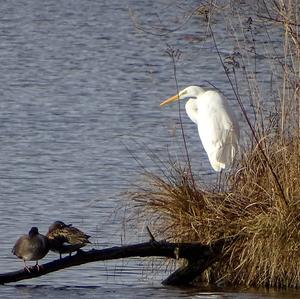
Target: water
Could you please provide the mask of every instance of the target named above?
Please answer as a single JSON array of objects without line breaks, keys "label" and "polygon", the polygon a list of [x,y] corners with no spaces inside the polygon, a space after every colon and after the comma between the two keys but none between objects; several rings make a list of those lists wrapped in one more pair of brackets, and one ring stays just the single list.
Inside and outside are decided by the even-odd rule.
[{"label": "water", "polygon": [[[124,211],[119,208],[127,202],[123,193],[129,190],[138,179],[142,170],[138,161],[151,170],[160,166],[151,157],[152,153],[163,158],[167,157],[166,147],[181,158],[183,151],[176,108],[159,109],[159,102],[176,92],[171,61],[165,52],[168,43],[184,51],[178,66],[178,79],[181,86],[211,82],[216,82],[225,94],[230,95],[230,89],[211,46],[193,42],[195,35],[205,36],[205,30],[195,18],[174,33],[167,36],[154,35],[138,30],[132,20],[142,20],[150,31],[159,23],[159,13],[164,17],[162,24],[175,27],[182,18],[183,14],[195,6],[197,1],[174,2],[169,0],[151,1],[127,1],[35,0],[21,1],[1,1],[0,18],[0,183],[0,224],[1,247],[0,258],[1,272],[17,270],[23,263],[11,254],[11,249],[16,239],[35,225],[45,234],[51,222],[59,219],[77,226],[91,235],[96,248],[146,241],[148,237],[142,227],[124,228]],[[156,298],[170,297],[177,298],[279,298],[293,293],[270,293],[247,291],[180,289],[163,287],[160,283],[169,273],[163,269],[162,261],[129,260],[87,264],[55,273],[46,276],[1,287],[1,298],[26,298],[100,298],[142,298],[149,296]],[[199,142],[194,126],[184,114],[184,122],[194,170],[202,176],[215,178]],[[224,39],[220,50],[230,53],[233,44]],[[48,261],[58,257],[51,253],[44,260]],[[222,35],[221,25],[217,32]],[[232,106],[237,107],[236,103],[232,101]]]}]

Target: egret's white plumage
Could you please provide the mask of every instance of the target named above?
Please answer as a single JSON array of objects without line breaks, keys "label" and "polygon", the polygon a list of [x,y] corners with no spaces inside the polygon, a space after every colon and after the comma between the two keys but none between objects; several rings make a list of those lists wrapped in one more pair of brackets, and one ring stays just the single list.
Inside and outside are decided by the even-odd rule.
[{"label": "egret's white plumage", "polygon": [[238,149],[239,133],[239,127],[233,111],[229,106],[226,100],[217,92],[213,90],[205,90],[198,86],[189,86],[181,91],[176,95],[166,100],[159,105],[163,106],[180,99],[189,99],[185,106],[187,114],[192,121],[197,124],[199,135],[212,167],[215,171],[219,172],[223,169],[229,167],[232,163]]}]

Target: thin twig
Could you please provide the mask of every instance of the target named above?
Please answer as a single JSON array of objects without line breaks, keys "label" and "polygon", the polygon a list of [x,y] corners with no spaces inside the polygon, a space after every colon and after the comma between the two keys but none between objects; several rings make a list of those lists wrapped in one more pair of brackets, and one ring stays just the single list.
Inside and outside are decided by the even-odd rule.
[{"label": "thin twig", "polygon": [[[188,151],[187,144],[184,131],[182,117],[180,101],[178,101],[178,108],[179,118],[182,136],[185,150],[187,159],[188,167],[192,181],[194,191],[195,189],[196,191],[195,183],[193,175],[192,170],[189,153]],[[174,51],[169,45],[167,52],[170,57],[171,57],[173,66],[173,71],[177,94],[179,94],[179,89],[177,77],[177,73],[176,60],[175,61],[176,56],[180,55],[180,53],[177,49],[177,51]]]}]

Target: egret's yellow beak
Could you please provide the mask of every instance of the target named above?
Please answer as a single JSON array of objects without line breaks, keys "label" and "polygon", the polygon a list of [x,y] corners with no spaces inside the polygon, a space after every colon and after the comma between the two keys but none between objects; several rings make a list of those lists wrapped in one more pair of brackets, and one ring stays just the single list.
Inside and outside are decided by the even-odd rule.
[{"label": "egret's yellow beak", "polygon": [[178,94],[177,94],[173,96],[164,101],[160,104],[160,107],[162,107],[171,103],[180,99],[180,95]]}]

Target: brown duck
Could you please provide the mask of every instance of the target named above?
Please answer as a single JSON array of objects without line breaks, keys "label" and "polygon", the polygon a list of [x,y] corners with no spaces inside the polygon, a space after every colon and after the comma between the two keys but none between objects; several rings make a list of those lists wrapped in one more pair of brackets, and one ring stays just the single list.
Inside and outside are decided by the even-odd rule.
[{"label": "brown duck", "polygon": [[72,252],[78,251],[90,242],[88,239],[91,237],[77,228],[72,226],[72,224],[68,224],[68,225],[61,221],[55,221],[49,228],[47,235],[50,245],[50,250],[60,253],[60,259],[62,254],[69,253],[70,256]]},{"label": "brown duck", "polygon": [[38,260],[42,259],[49,251],[49,243],[47,237],[39,233],[38,228],[36,227],[32,227],[29,232],[28,235],[24,235],[19,238],[16,242],[12,250],[12,253],[24,261],[25,267],[30,273],[30,268],[26,265],[26,261],[36,261],[36,266],[39,271]]}]

